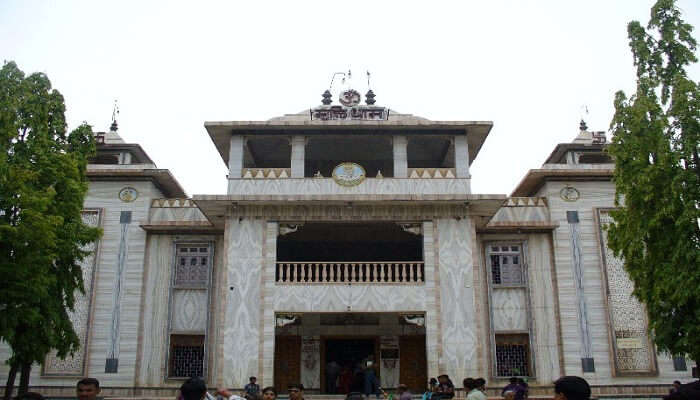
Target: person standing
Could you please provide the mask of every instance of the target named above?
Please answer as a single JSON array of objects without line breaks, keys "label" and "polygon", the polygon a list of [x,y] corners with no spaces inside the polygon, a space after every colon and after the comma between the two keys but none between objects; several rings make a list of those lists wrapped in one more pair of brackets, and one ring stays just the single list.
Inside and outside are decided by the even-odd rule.
[{"label": "person standing", "polygon": [[277,396],[277,393],[275,388],[271,386],[269,386],[262,389],[262,399],[265,400],[276,400]]},{"label": "person standing", "polygon": [[207,394],[207,390],[205,382],[199,378],[190,378],[183,383],[180,388],[180,394],[183,400],[203,400]]},{"label": "person standing", "polygon": [[303,384],[297,383],[293,383],[288,385],[288,394],[289,400],[303,400],[304,398],[304,388]]},{"label": "person standing", "polygon": [[555,382],[554,387],[555,394],[554,399],[557,400],[589,400],[591,395],[591,390],[589,385],[585,379],[577,376],[565,376],[560,378]]},{"label": "person standing", "polygon": [[487,400],[486,396],[483,392],[478,389],[478,385],[476,380],[471,378],[464,378],[463,383],[464,389],[467,394],[466,399],[469,400]]},{"label": "person standing", "polygon": [[96,400],[101,390],[100,385],[98,380],[94,378],[85,378],[77,382],[76,388],[76,396],[78,400]]},{"label": "person standing", "polygon": [[327,364],[326,369],[326,391],[330,394],[337,394],[337,381],[341,370],[341,366],[334,360],[333,360]]},{"label": "person standing", "polygon": [[249,383],[244,387],[245,397],[248,398],[257,399],[260,393],[260,387],[256,382],[257,378],[255,376],[251,376],[249,379]]}]

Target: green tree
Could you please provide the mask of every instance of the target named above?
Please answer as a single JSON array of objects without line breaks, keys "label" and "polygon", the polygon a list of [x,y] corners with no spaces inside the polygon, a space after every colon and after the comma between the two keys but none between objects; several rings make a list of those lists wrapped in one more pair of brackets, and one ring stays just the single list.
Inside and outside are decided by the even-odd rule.
[{"label": "green tree", "polygon": [[637,77],[635,94],[628,98],[621,90],[614,100],[615,112],[611,125],[613,139],[609,150],[615,159],[616,211],[612,213],[614,220],[608,231],[611,250],[624,258],[625,268],[635,285],[634,294],[646,307],[652,336],[659,350],[675,356],[688,356],[696,362],[700,361],[700,202],[700,170],[698,152],[700,133],[700,91],[697,83],[688,78],[685,68],[696,62],[696,42],[692,35],[693,27],[682,20],[681,15],[673,0],[660,0],[651,8],[651,18],[646,29],[634,20],[627,27]]},{"label": "green tree", "polygon": [[73,310],[76,291],[84,292],[80,261],[89,254],[84,247],[99,238],[100,230],[83,224],[81,210],[88,186],[86,175],[87,160],[96,150],[91,128],[84,124],[67,134],[64,99],[58,91],[52,90],[50,81],[44,74],[35,73],[26,77],[13,61],[0,68],[0,278],[0,339],[11,346],[10,368],[5,398],[10,396],[17,372],[21,372],[19,392],[26,393],[32,364],[42,363],[49,351],[56,349],[60,358],[77,350],[79,341],[68,316],[68,310]]}]

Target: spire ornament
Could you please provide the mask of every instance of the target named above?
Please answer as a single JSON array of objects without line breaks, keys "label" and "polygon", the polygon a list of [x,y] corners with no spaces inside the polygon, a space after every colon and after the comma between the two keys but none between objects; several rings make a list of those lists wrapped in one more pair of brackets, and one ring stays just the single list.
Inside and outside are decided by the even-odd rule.
[{"label": "spire ornament", "polygon": [[324,105],[330,105],[332,102],[332,95],[329,90],[326,90],[322,95],[323,98],[322,103]]}]

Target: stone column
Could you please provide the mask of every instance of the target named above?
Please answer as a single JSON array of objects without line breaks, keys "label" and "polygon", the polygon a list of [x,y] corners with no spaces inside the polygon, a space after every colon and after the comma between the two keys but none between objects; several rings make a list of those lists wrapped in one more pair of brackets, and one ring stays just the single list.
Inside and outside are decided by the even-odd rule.
[{"label": "stone column", "polygon": [[229,159],[228,163],[229,169],[229,178],[238,179],[242,177],[245,139],[243,136],[237,135],[232,135],[230,140]]},{"label": "stone column", "polygon": [[393,163],[394,167],[393,176],[396,178],[404,178],[408,177],[407,156],[407,145],[408,141],[406,136],[393,136]]},{"label": "stone column", "polygon": [[229,217],[226,222],[224,238],[226,247],[224,256],[227,273],[227,286],[229,290],[225,306],[223,365],[224,386],[231,388],[243,388],[250,376],[257,376],[260,370],[261,310],[261,280],[263,261],[263,246],[265,235],[265,221],[233,217]]},{"label": "stone column", "polygon": [[305,173],[305,147],[307,142],[306,137],[297,135],[298,136],[294,136],[290,139],[291,145],[291,178],[303,178]]},{"label": "stone column", "polygon": [[469,154],[469,148],[466,134],[462,135],[455,136],[454,141],[455,158],[456,176],[458,178],[471,178],[469,170],[470,159]]}]

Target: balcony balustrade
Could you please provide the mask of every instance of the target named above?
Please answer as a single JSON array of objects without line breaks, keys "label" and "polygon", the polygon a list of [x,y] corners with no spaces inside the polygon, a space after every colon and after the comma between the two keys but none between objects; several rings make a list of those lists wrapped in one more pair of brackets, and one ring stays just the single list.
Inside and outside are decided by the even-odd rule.
[{"label": "balcony balustrade", "polygon": [[417,285],[423,284],[425,279],[424,262],[418,261],[409,262],[276,262],[276,284],[394,284]]}]

